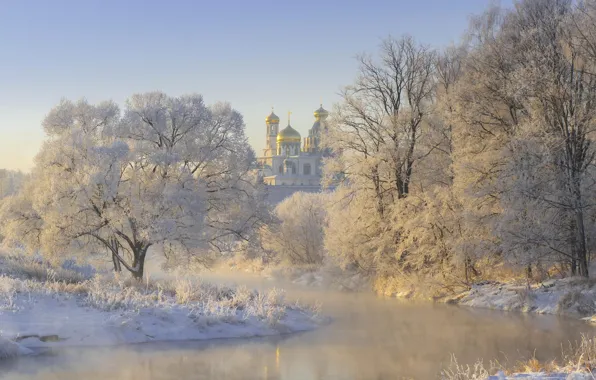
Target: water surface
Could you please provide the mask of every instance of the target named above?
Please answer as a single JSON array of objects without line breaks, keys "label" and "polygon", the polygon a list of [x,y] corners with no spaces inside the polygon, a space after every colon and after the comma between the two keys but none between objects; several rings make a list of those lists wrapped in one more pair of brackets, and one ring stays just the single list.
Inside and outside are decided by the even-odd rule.
[{"label": "water surface", "polygon": [[462,363],[473,363],[477,358],[494,359],[512,364],[518,360],[535,356],[540,360],[550,360],[561,355],[561,345],[580,338],[581,334],[595,335],[592,327],[580,321],[569,318],[502,312],[445,305],[400,302],[394,299],[379,298],[367,293],[346,293],[306,288],[272,281],[247,275],[231,274],[207,275],[211,281],[234,282],[257,288],[284,287],[289,300],[299,299],[304,302],[323,302],[323,314],[333,317],[332,323],[315,331],[276,338],[203,342],[184,342],[156,343],[97,349],[92,348],[61,350],[48,355],[21,359],[0,366],[1,379],[90,379],[138,380],[145,379],[271,379],[287,380],[358,379],[433,379],[450,360],[453,353]]}]

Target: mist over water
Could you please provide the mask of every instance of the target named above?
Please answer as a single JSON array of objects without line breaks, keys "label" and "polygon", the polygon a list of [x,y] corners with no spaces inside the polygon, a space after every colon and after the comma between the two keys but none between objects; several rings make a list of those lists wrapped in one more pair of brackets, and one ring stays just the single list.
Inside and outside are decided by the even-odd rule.
[{"label": "mist over water", "polygon": [[580,338],[581,334],[593,335],[593,328],[578,320],[557,317],[492,311],[426,303],[403,303],[393,299],[380,298],[368,293],[346,293],[302,287],[237,273],[211,273],[204,276],[208,281],[243,284],[255,288],[281,287],[287,290],[287,299],[311,303],[318,301],[323,303],[322,313],[333,318],[333,323],[311,332],[274,338],[201,342],[165,342],[106,348],[73,348],[33,357],[26,357],[0,365],[1,379],[128,379],[279,379],[287,380],[352,379],[394,379],[398,378],[433,379],[449,362],[453,353],[460,363],[472,363],[480,358],[514,364],[519,360],[535,356],[540,360],[551,360],[561,355],[561,345]]}]

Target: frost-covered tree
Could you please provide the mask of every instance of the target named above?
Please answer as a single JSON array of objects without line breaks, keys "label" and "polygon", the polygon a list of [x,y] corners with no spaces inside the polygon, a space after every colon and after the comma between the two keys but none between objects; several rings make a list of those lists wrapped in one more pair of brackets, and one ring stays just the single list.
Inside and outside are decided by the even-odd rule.
[{"label": "frost-covered tree", "polygon": [[[448,48],[434,59],[428,71],[414,71],[416,80],[423,78],[429,92],[418,105],[410,102],[409,88],[400,86],[403,76],[412,66],[412,46],[407,39],[385,42],[379,62],[367,57],[361,59],[362,68],[356,84],[347,88],[342,102],[336,109],[325,143],[333,148],[335,156],[326,162],[325,170],[329,177],[341,172],[344,180],[330,205],[325,240],[327,252],[345,264],[354,264],[368,273],[397,276],[420,275],[441,282],[468,285],[497,262],[515,264],[531,275],[534,267],[566,266],[571,274],[588,275],[588,264],[594,249],[595,208],[594,134],[596,123],[596,67],[596,1],[590,0],[575,3],[565,0],[523,0],[510,10],[492,7],[472,21],[469,33],[460,46]],[[422,117],[419,124],[414,123],[416,114]]]},{"label": "frost-covered tree", "polygon": [[136,148],[141,154],[140,161],[151,170],[161,171],[164,177],[171,167],[181,167],[193,177],[199,179],[204,187],[205,218],[205,226],[209,231],[209,243],[212,248],[223,249],[229,238],[245,238],[245,233],[249,231],[258,220],[261,203],[254,173],[250,171],[254,157],[254,153],[247,141],[244,131],[244,123],[241,114],[231,108],[229,104],[221,103],[206,107],[201,96],[196,95],[171,98],[162,93],[150,93],[132,96],[128,101],[122,122],[116,132],[117,136],[133,143]]},{"label": "frost-covered tree", "polygon": [[517,97],[508,90],[514,88],[512,77],[516,52],[499,38],[504,17],[504,11],[497,7],[491,7],[482,15],[472,20],[467,43],[468,51],[463,64],[463,72],[451,92],[450,112],[444,114],[452,125],[453,152],[452,156],[454,177],[453,190],[455,196],[461,202],[465,216],[460,227],[466,232],[461,235],[461,242],[466,248],[470,258],[488,255],[500,256],[499,240],[494,233],[494,227],[502,210],[499,202],[503,183],[501,172],[508,159],[507,145],[514,135],[516,128],[524,114],[524,110]]},{"label": "frost-covered tree", "polygon": [[[24,183],[27,179],[28,175],[20,171],[16,171],[4,169],[0,169],[0,209],[1,209],[3,201],[17,194],[22,188]],[[3,236],[0,232],[0,240],[3,240]],[[0,219],[0,226],[2,225],[2,221]]]},{"label": "frost-covered tree", "polygon": [[21,188],[24,182],[27,178],[27,174],[20,171],[9,170],[5,169],[0,169],[0,199],[16,194]]},{"label": "frost-covered tree", "polygon": [[329,211],[329,225],[326,230],[325,245],[330,255],[344,265],[356,266],[360,271],[370,274],[387,271],[395,265],[395,247],[402,235],[390,222],[393,207],[410,194],[429,183],[449,181],[445,165],[424,165],[423,161],[438,153],[448,155],[449,147],[445,143],[445,124],[434,116],[436,93],[436,53],[428,47],[419,44],[410,37],[406,36],[398,39],[389,38],[382,43],[378,57],[363,55],[358,58],[360,69],[354,84],[346,87],[342,93],[342,101],[335,109],[329,128],[322,142],[334,153],[326,161],[325,172],[328,179],[342,179]]},{"label": "frost-covered tree", "polygon": [[296,192],[276,206],[273,213],[273,221],[262,230],[262,241],[265,249],[274,252],[284,261],[293,265],[321,265],[325,256],[324,245],[324,229],[326,225],[326,211],[328,199],[328,195],[324,193],[314,193]]},{"label": "frost-covered tree", "polygon": [[405,197],[410,192],[415,162],[429,152],[420,150],[417,144],[425,133],[427,118],[431,111],[434,86],[434,63],[435,53],[427,47],[417,44],[410,36],[399,39],[389,38],[382,43],[378,59],[365,55],[359,56],[360,72],[354,84],[345,88],[342,93],[342,101],[337,108],[323,144],[336,153],[327,163],[326,169],[331,177],[340,172],[349,180],[350,185],[371,193],[376,201],[375,209],[381,215],[385,213],[386,207],[394,201]]},{"label": "frost-covered tree", "polygon": [[210,247],[216,247],[232,236],[239,238],[252,227],[255,219],[251,207],[255,190],[248,175],[250,149],[244,135],[244,126],[241,115],[225,104],[206,107],[200,95],[169,97],[162,93],[133,95],[127,102],[123,115],[114,103],[109,102],[92,105],[83,100],[76,103],[64,100],[48,114],[43,124],[48,137],[36,159],[36,165],[26,191],[7,203],[3,209],[5,232],[12,241],[19,241],[23,235],[38,237],[25,241],[31,248],[38,248],[49,255],[101,246],[112,254],[116,270],[121,265],[138,278],[143,277],[145,260],[150,247],[160,247],[167,255],[179,255],[201,259],[201,252]]},{"label": "frost-covered tree", "polygon": [[593,149],[595,82],[586,45],[589,34],[583,29],[579,38],[573,23],[579,10],[569,1],[558,0],[546,1],[527,0],[520,2],[513,11],[490,10],[477,23],[472,51],[466,65],[466,74],[459,84],[455,159],[456,187],[470,200],[465,204],[478,218],[475,224],[495,228],[476,234],[494,242],[494,252],[514,256],[529,266],[539,256],[559,256],[570,264],[571,272],[588,276],[589,242],[587,230],[593,218]]},{"label": "frost-covered tree", "polygon": [[395,237],[391,232],[391,226],[387,219],[387,210],[383,216],[374,210],[377,204],[375,198],[364,192],[347,185],[341,185],[334,191],[329,202],[328,211],[328,225],[325,231],[325,248],[329,255],[343,268],[353,268],[367,275],[373,275],[383,272],[391,272],[390,264],[395,254]]}]

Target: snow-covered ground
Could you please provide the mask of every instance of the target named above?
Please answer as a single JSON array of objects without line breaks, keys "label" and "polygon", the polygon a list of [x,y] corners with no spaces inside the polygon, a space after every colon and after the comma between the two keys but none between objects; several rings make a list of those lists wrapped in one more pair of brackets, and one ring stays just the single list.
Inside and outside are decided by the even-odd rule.
[{"label": "snow-covered ground", "polygon": [[314,329],[323,321],[315,310],[301,305],[286,305],[283,291],[274,289],[266,293],[255,292],[243,287],[232,288],[215,286],[196,279],[185,278],[170,281],[137,283],[133,281],[120,280],[109,274],[100,275],[96,274],[90,279],[73,270],[51,267],[43,263],[21,258],[9,258],[2,256],[0,262],[0,357],[8,357],[52,346],[110,345],[156,341],[254,337],[296,332]]},{"label": "snow-covered ground", "polygon": [[590,373],[574,371],[573,369],[569,369],[568,371],[564,370],[549,373],[541,372],[536,372],[518,373],[507,375],[502,371],[500,371],[495,375],[490,376],[483,373],[460,373],[459,376],[448,377],[448,380],[456,379],[459,380],[508,380],[515,379],[538,380],[593,380],[596,376]]},{"label": "snow-covered ground", "polygon": [[502,310],[564,315],[580,317],[590,317],[596,313],[596,281],[577,278],[567,278],[565,279],[551,280],[538,284],[534,284],[529,287],[525,284],[490,282],[485,282],[474,285],[470,290],[453,297],[445,298],[446,302],[472,307],[477,307]]},{"label": "snow-covered ground", "polygon": [[587,373],[574,372],[566,373],[561,372],[559,373],[531,373],[515,374],[510,376],[506,376],[503,374],[488,377],[488,380],[506,380],[511,379],[544,380],[594,380],[594,375]]},{"label": "snow-covered ground", "polygon": [[592,380],[595,378],[592,374],[584,372],[578,372],[571,369],[567,371],[563,370],[560,371],[547,373],[543,372],[534,372],[518,373],[507,375],[502,371],[497,372],[497,374],[490,376],[486,370],[472,367],[473,368],[467,367],[462,370],[451,373],[444,373],[441,379],[448,380],[510,380],[515,379],[538,380]]}]

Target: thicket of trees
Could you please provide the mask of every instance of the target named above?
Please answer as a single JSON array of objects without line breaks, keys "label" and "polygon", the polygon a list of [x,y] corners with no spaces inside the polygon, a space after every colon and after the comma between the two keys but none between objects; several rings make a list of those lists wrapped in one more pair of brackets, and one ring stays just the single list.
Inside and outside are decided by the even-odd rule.
[{"label": "thicket of trees", "polygon": [[272,213],[272,219],[261,228],[259,236],[263,249],[278,257],[281,261],[291,265],[312,265],[319,266],[323,264],[324,254],[324,230],[326,223],[327,194],[297,192],[276,206]]},{"label": "thicket of trees", "polygon": [[384,40],[377,57],[360,56],[360,71],[354,84],[343,90],[341,103],[336,107],[325,143],[335,154],[324,166],[329,179],[344,176],[328,214],[328,226],[325,231],[325,248],[329,256],[375,276],[416,277],[447,286],[468,285],[497,263],[506,263],[524,270],[529,277],[537,270],[587,276],[596,241],[594,141],[596,120],[596,1],[526,0],[517,2],[513,9],[490,8],[482,15],[473,19],[468,34],[460,44],[439,53],[406,37]]}]

